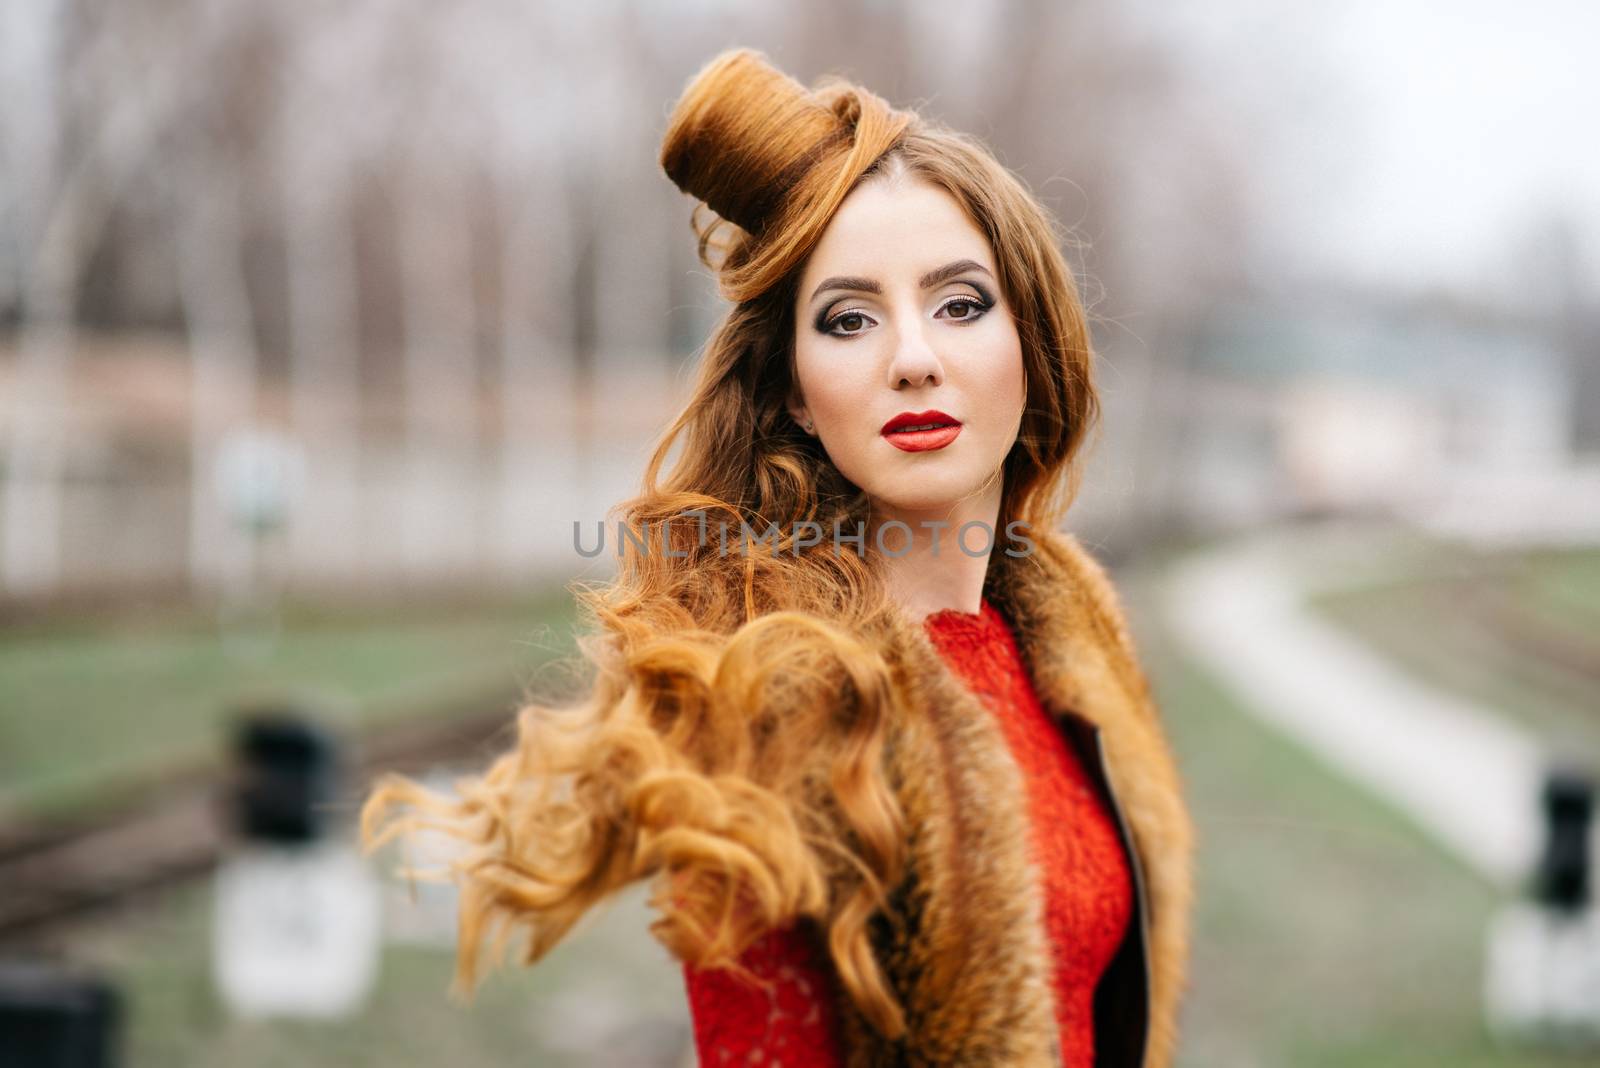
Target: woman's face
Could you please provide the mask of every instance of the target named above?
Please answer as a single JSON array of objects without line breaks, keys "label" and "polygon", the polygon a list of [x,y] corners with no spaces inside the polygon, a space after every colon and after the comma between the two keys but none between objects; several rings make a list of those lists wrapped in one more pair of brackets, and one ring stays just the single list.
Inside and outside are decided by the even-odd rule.
[{"label": "woman's face", "polygon": [[[807,423],[841,473],[870,497],[876,516],[891,517],[948,512],[956,502],[983,492],[999,504],[1000,466],[1015,441],[1026,401],[1019,332],[1000,292],[990,243],[948,192],[922,179],[906,176],[870,179],[845,198],[803,270],[796,300],[795,368],[798,394],[789,400],[789,413],[803,429]],[[940,430],[896,431],[896,419],[906,413],[908,425],[942,424]]]}]

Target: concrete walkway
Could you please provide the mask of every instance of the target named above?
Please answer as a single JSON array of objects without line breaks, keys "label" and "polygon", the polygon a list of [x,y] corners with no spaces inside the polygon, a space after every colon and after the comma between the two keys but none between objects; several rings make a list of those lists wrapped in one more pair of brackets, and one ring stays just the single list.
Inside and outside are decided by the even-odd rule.
[{"label": "concrete walkway", "polygon": [[1182,643],[1241,698],[1249,712],[1315,752],[1342,773],[1388,799],[1487,878],[1509,892],[1518,887],[1542,848],[1543,820],[1540,804],[1544,757],[1536,737],[1490,710],[1422,684],[1346,631],[1317,617],[1304,603],[1308,593],[1359,579],[1365,560],[1373,558],[1371,534],[1358,528],[1327,528],[1272,531],[1193,556],[1174,571],[1167,585],[1165,610]]}]

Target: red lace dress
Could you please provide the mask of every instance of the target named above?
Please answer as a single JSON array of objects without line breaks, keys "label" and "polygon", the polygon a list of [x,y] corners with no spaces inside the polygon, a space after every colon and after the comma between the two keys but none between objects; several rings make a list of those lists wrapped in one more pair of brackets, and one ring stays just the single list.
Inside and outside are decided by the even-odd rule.
[{"label": "red lace dress", "polygon": [[[1040,706],[1005,618],[985,599],[975,615],[946,609],[925,618],[925,631],[950,668],[997,716],[1025,779],[1036,854],[1044,880],[1046,925],[1053,944],[1055,1001],[1065,1066],[1088,1068],[1094,1064],[1093,1003],[1096,984],[1119,946],[1134,909],[1131,876],[1112,815],[1100,799],[1072,747]],[[683,969],[701,1065],[828,1066],[842,1064],[833,1001],[837,988],[820,934],[809,922],[771,932],[748,949],[740,962],[770,984],[766,988],[749,986],[723,970]]]}]

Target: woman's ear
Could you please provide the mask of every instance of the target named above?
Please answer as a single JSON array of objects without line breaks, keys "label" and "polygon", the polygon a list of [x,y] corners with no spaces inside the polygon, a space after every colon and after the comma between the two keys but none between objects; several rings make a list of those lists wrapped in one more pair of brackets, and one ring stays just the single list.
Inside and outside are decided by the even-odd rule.
[{"label": "woman's ear", "polygon": [[800,398],[792,392],[786,402],[786,407],[792,419],[808,434],[814,433],[813,424],[810,414]]}]

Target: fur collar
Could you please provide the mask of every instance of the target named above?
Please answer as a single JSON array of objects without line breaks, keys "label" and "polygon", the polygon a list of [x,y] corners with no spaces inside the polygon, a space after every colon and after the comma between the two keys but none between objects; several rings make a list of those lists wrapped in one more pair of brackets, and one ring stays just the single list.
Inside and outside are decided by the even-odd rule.
[{"label": "fur collar", "polygon": [[[887,1042],[842,995],[841,1018],[849,1065],[1055,1066],[1059,1056],[1042,901],[1028,852],[1029,830],[1022,783],[997,722],[948,669],[920,625],[901,618],[893,622],[884,649],[910,715],[893,727],[885,758],[890,781],[907,817],[911,851],[906,877],[891,892],[889,915],[874,918],[874,948],[907,1014],[908,1034],[899,1041]],[[1070,533],[1052,532],[1036,538],[1037,551],[1026,557],[992,556],[984,593],[1011,623],[1041,703],[1071,738],[1100,736],[1112,789],[1134,841],[1148,925],[1148,1024],[1142,1061],[1126,1068],[1167,1068],[1176,1044],[1178,1003],[1186,983],[1192,880],[1192,833],[1179,777],[1113,587],[1101,567]]]}]

